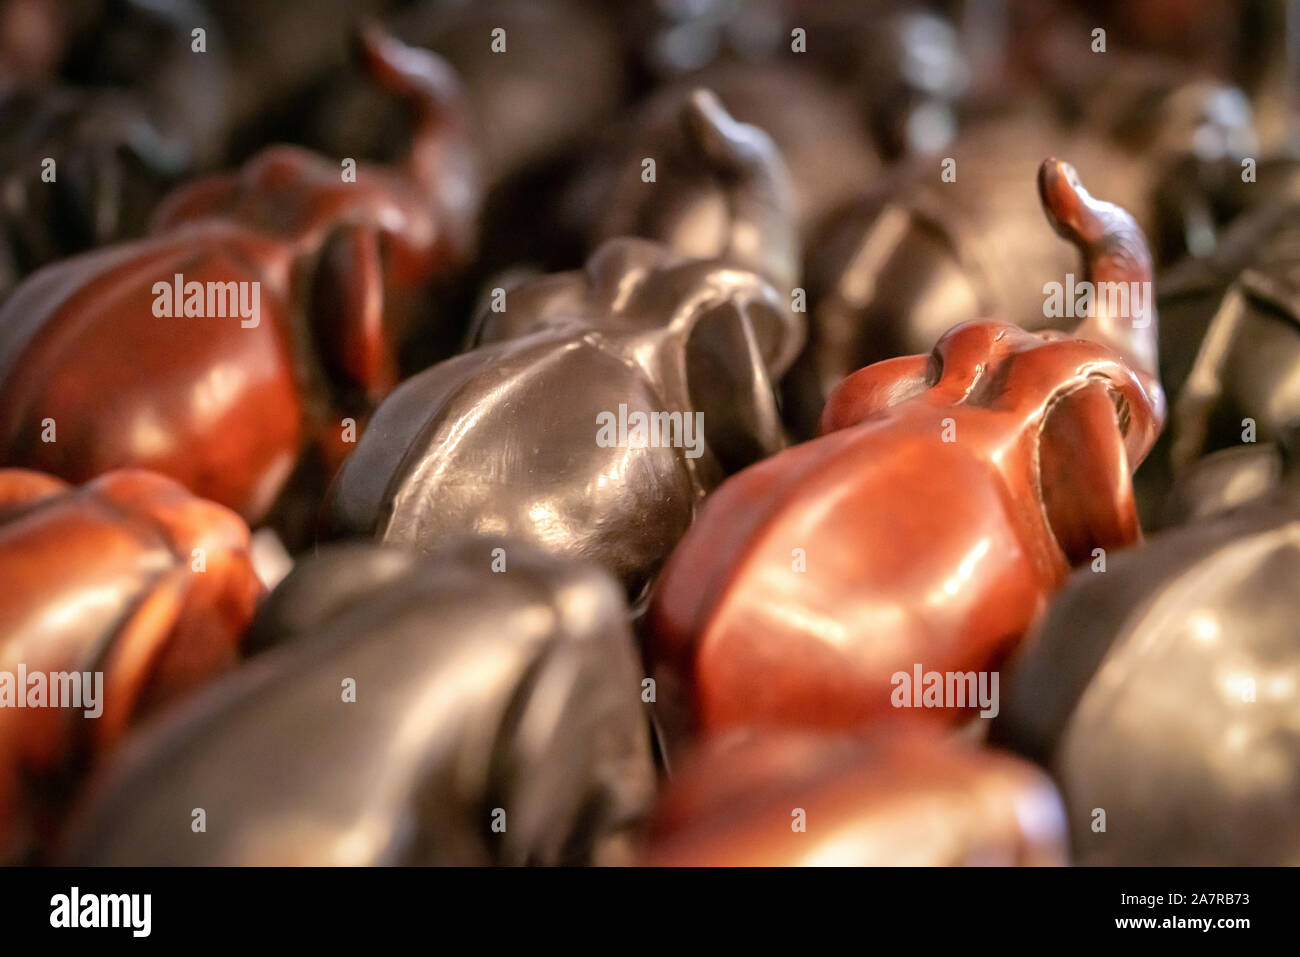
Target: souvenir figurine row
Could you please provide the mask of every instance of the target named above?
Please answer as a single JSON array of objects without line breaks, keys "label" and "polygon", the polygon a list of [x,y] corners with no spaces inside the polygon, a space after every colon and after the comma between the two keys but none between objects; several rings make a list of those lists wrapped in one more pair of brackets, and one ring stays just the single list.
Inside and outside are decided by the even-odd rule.
[{"label": "souvenir figurine row", "polygon": [[309,3],[0,0],[0,862],[11,864],[650,864],[655,865],[1300,864],[1300,57],[1285,48],[1287,5],[1210,4],[1185,16],[1160,3],[634,2],[531,0]]}]

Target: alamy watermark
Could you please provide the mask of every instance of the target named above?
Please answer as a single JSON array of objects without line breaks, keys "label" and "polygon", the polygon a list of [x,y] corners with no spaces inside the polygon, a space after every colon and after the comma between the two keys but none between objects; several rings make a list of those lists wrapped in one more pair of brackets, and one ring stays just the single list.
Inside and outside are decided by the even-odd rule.
[{"label": "alamy watermark", "polygon": [[703,450],[703,412],[649,412],[637,410],[629,412],[626,403],[620,403],[617,412],[603,411],[596,415],[596,444],[602,448],[652,448],[669,447],[686,449],[685,456],[690,459],[699,458]]},{"label": "alamy watermark", "polygon": [[240,317],[242,328],[256,328],[260,322],[260,281],[186,281],[181,273],[176,273],[171,283],[161,279],[152,286],[154,300],[152,310],[156,318],[227,318]]},{"label": "alamy watermark", "polygon": [[984,671],[951,672],[925,671],[920,663],[913,665],[913,672],[897,671],[891,677],[891,705],[896,708],[943,708],[962,709],[980,707],[979,717],[990,719],[999,714],[999,673]]},{"label": "alamy watermark", "polygon": [[1146,328],[1154,311],[1153,287],[1151,281],[1115,282],[1092,282],[1087,280],[1077,281],[1074,275],[1067,272],[1064,283],[1053,281],[1043,284],[1044,316],[1048,318],[1093,318],[1102,309],[1106,315],[1131,319],[1133,328]]},{"label": "alamy watermark", "polygon": [[34,708],[41,707],[82,709],[86,718],[100,718],[103,710],[103,672],[58,672],[28,671],[25,664],[19,664],[17,673],[0,670],[0,708]]},{"label": "alamy watermark", "polygon": [[50,926],[54,928],[130,928],[134,937],[140,938],[151,936],[151,894],[82,894],[78,886],[73,886],[68,894],[57,894],[51,897]]}]

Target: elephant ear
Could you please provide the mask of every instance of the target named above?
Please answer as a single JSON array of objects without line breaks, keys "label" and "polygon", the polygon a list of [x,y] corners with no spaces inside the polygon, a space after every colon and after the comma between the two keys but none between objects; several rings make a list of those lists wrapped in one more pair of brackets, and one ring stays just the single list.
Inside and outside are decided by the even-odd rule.
[{"label": "elephant ear", "polygon": [[917,395],[932,385],[935,377],[931,357],[924,355],[909,355],[881,361],[859,370],[846,378],[832,391],[823,410],[819,426],[819,434],[824,434],[859,424],[899,402]]},{"label": "elephant ear", "polygon": [[1038,476],[1045,513],[1056,540],[1072,565],[1089,560],[1095,548],[1121,548],[1137,542],[1141,536],[1125,443],[1130,414],[1128,400],[1101,379],[1092,379],[1054,399],[1038,434]]},{"label": "elephant ear", "polygon": [[384,324],[384,274],[380,237],[373,226],[357,224],[338,228],[324,242],[312,279],[308,319],[316,342],[320,343],[321,358],[332,386],[345,392],[359,392],[374,404],[396,383],[396,360]]},{"label": "elephant ear", "polygon": [[785,438],[773,388],[755,332],[744,314],[734,303],[724,302],[701,315],[693,325],[686,346],[686,372],[692,410],[701,414],[704,438],[726,473],[732,473],[774,453],[785,446]]},{"label": "elephant ear", "polygon": [[774,379],[780,379],[793,365],[797,357],[803,350],[807,340],[807,329],[804,319],[781,302],[776,291],[765,284],[757,295],[745,301],[742,307],[758,343],[765,366]]}]

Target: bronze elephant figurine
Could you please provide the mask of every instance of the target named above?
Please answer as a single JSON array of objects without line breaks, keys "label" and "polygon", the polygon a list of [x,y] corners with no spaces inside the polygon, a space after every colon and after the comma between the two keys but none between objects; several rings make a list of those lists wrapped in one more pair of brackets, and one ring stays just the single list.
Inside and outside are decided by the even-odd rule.
[{"label": "bronze elephant figurine", "polygon": [[[1300,577],[1300,486],[1292,455],[1286,475],[1277,474],[1276,450],[1261,445],[1216,452],[1194,465],[1200,511],[1188,524],[1153,534],[1142,546],[1115,556],[1103,574],[1080,569],[1062,589],[1009,668],[1001,712],[991,727],[991,740],[1038,762],[1054,776],[1066,807],[1074,860],[1085,865],[1199,866],[1294,865],[1300,862],[1300,733],[1297,729],[1294,687],[1300,667],[1295,620],[1300,611],[1295,584]],[[1243,481],[1264,491],[1248,501],[1237,498]]]},{"label": "bronze elephant figurine", "polygon": [[1192,357],[1188,344],[1200,343],[1189,365],[1184,365],[1171,419],[1170,461],[1176,474],[1207,453],[1245,443],[1281,441],[1300,425],[1300,195],[1290,201],[1259,209],[1234,225],[1220,254],[1203,268],[1187,267],[1174,275],[1161,295],[1179,323],[1169,333],[1183,336],[1182,355]]},{"label": "bronze elephant figurine", "polygon": [[[637,596],[690,522],[702,498],[723,476],[782,447],[785,442],[772,385],[802,345],[803,327],[785,295],[766,277],[787,264],[789,217],[777,194],[755,188],[771,179],[742,176],[729,181],[731,237],[721,259],[686,259],[660,244],[634,239],[614,239],[597,250],[583,270],[547,276],[498,293],[480,312],[472,349],[410,378],[382,404],[328,493],[322,521],[325,536],[363,536],[431,551],[445,537],[468,532],[511,535],[561,554],[585,557],[606,568]],[[725,176],[738,168],[778,162],[761,132],[733,121],[711,95],[701,92],[689,101],[682,114],[699,148]]]},{"label": "bronze elephant figurine", "polygon": [[631,859],[635,833],[654,796],[654,770],[639,668],[620,591],[607,575],[589,566],[560,560],[512,540],[462,539],[429,556],[371,544],[339,545],[299,564],[265,601],[247,639],[257,654],[245,667],[131,739],[113,766],[95,780],[63,846],[62,860],[78,864],[328,865],[617,863]]}]

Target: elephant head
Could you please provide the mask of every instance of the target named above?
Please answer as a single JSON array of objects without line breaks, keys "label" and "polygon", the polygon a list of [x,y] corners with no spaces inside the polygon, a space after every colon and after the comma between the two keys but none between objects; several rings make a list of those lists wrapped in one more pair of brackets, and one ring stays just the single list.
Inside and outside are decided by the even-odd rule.
[{"label": "elephant head", "polygon": [[1014,648],[1070,566],[1140,538],[1130,474],[1150,449],[1163,421],[1164,402],[1156,374],[1154,306],[1146,296],[1132,312],[1113,312],[1106,287],[1150,281],[1151,267],[1141,232],[1127,212],[1089,196],[1069,166],[1051,159],[1040,170],[1040,194],[1054,228],[1084,251],[1087,280],[1098,290],[1095,307],[1073,335],[1054,331],[1034,333],[994,320],[959,325],[941,338],[932,353],[886,360],[853,374],[831,395],[822,418],[822,435],[746,469],[722,483],[672,555],[655,589],[648,615],[651,655],[668,683],[684,690],[699,728],[768,721],[843,727],[886,717],[954,720],[972,713],[970,702],[917,713],[900,706],[890,688],[915,669],[955,673],[988,672]]},{"label": "elephant head", "polygon": [[[722,260],[686,260],[660,244],[621,238],[602,245],[582,270],[543,277],[510,290],[498,289],[475,323],[473,349],[408,379],[383,403],[337,477],[327,500],[323,528],[327,535],[363,535],[431,550],[445,537],[464,532],[509,534],[563,554],[585,556],[614,573],[636,595],[689,523],[699,501],[724,475],[782,447],[784,439],[771,383],[790,363],[802,344],[802,325],[769,279],[744,265],[763,253],[767,214],[738,203],[735,242]],[[726,150],[736,127],[711,96],[699,94],[683,113],[707,150]],[[655,428],[635,433],[636,420]]]},{"label": "elephant head", "polygon": [[[463,78],[475,140],[480,146],[483,173],[493,193],[565,151],[578,137],[606,122],[625,100],[625,65],[618,55],[618,40],[605,12],[581,0],[477,0],[473,3],[413,4],[383,14],[386,25],[405,42],[438,52]],[[342,73],[328,80],[309,98],[302,115],[305,141],[331,155],[372,155],[380,152],[400,121],[390,103]],[[515,220],[517,224],[535,229],[537,223]],[[305,17],[289,15],[290,22],[298,24]]]},{"label": "elephant head", "polygon": [[1042,279],[1066,273],[1072,268],[1065,249],[1037,242],[1031,223],[1038,213],[1020,183],[1045,154],[1069,155],[1097,192],[1129,210],[1149,237],[1157,264],[1171,263],[1189,251],[1201,256],[1216,247],[1219,223],[1231,215],[1229,189],[1241,179],[1240,161],[1253,145],[1253,120],[1247,99],[1232,87],[1195,81],[1182,69],[1166,70],[1138,58],[1105,72],[1102,84],[1072,91],[1081,120],[1066,124],[1057,111],[1027,103],[968,126],[941,154],[900,166],[865,196],[831,216],[809,244],[806,277],[811,309],[810,346],[787,380],[787,417],[797,435],[812,435],[821,403],[833,385],[855,368],[894,355],[926,348],[956,323],[996,314],[1026,329],[1068,328],[1068,318],[1042,310]]},{"label": "elephant head", "polygon": [[[608,576],[505,539],[454,542],[431,559],[375,545],[340,546],[299,564],[268,598],[253,625],[248,642],[260,652],[246,667],[130,741],[118,762],[93,785],[64,849],[64,859],[82,864],[376,865],[381,864],[552,864],[626,860],[628,838],[653,796],[654,772],[636,657],[621,596]],[[207,832],[195,841],[187,824],[195,807],[207,812]],[[184,822],[159,834],[159,819]]]},{"label": "elephant head", "polygon": [[1069,328],[1069,316],[1055,317],[1044,309],[1043,282],[1065,276],[1075,268],[1074,252],[1062,244],[1043,243],[1038,228],[1040,213],[1034,192],[1023,187],[1045,157],[1057,150],[1071,157],[1099,195],[1109,196],[1148,225],[1137,166],[1098,136],[1071,133],[1048,111],[1028,109],[988,119],[969,128],[945,151],[947,157],[919,159],[895,167],[865,195],[830,215],[809,243],[805,266],[810,313],[809,346],[788,376],[785,397],[791,427],[800,438],[814,435],[824,400],[839,381],[860,367],[897,355],[926,350],[952,326],[995,315],[1031,331]]},{"label": "elephant head", "polygon": [[442,58],[399,42],[377,28],[367,27],[357,34],[358,54],[370,76],[387,92],[409,104],[414,120],[409,151],[390,169],[337,161],[294,147],[269,147],[237,171],[201,179],[173,194],[156,212],[151,230],[157,235],[182,235],[188,226],[217,220],[274,237],[287,245],[293,260],[295,287],[285,293],[299,297],[331,379],[376,400],[396,383],[398,345],[424,303],[418,295],[431,278],[467,261],[472,251],[481,192],[465,100],[456,76]]},{"label": "elephant head", "polygon": [[261,521],[300,463],[309,471],[332,471],[346,446],[347,417],[362,420],[396,381],[396,344],[433,276],[464,252],[475,190],[454,80],[438,59],[369,31],[362,44],[371,71],[385,84],[414,103],[419,121],[411,154],[397,174],[361,168],[352,183],[347,166],[299,150],[272,147],[236,173],[204,179],[178,192],[157,212],[154,236],[61,261],[27,278],[0,310],[0,460],[82,480],[118,467],[144,467],[175,477],[197,493],[236,509],[249,521]]},{"label": "elephant head", "polygon": [[[866,142],[843,130],[849,109],[811,79],[796,73],[774,76],[758,67],[708,71],[709,95],[693,93],[681,82],[663,91],[641,107],[608,156],[602,156],[575,189],[578,195],[600,196],[590,229],[592,244],[621,236],[645,236],[662,242],[680,255],[703,259],[725,258],[767,276],[785,295],[800,282],[800,230],[849,189],[847,178],[855,184],[879,163]],[[647,181],[643,157],[655,160],[654,179]],[[792,156],[798,159],[797,180],[792,179]]]}]

